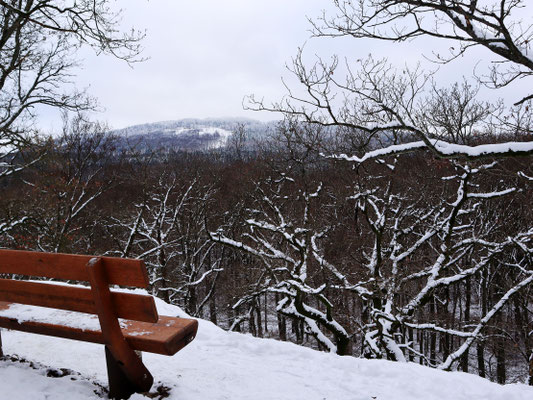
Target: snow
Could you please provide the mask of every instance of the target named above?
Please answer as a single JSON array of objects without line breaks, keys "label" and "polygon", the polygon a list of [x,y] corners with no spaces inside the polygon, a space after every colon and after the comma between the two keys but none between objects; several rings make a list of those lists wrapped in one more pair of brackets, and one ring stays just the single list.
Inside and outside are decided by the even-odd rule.
[{"label": "snow", "polygon": [[[533,142],[511,142],[470,146],[450,143],[440,140],[431,140],[431,144],[434,151],[440,155],[445,156],[459,156],[472,157],[495,156],[509,154],[529,154],[533,152]],[[384,148],[371,151],[360,157],[343,154],[328,156],[331,158],[353,162],[361,163],[367,160],[385,156],[398,154],[428,148],[428,145],[423,141],[417,141],[398,145],[392,145]]]},{"label": "snow", "polygon": [[[37,400],[69,398],[70,399],[97,399],[101,398],[94,393],[95,387],[91,382],[71,376],[67,376],[59,378],[51,378],[46,376],[46,370],[35,370],[26,365],[9,361],[0,363],[0,375],[2,378],[2,391],[0,394],[0,399],[19,400]],[[62,394],[68,397],[61,397]]]},{"label": "snow", "polygon": [[20,323],[28,321],[49,323],[56,324],[59,322],[63,325],[70,326],[84,330],[98,331],[100,328],[98,317],[94,315],[86,315],[60,310],[41,307],[29,306],[21,304],[11,304],[6,310],[0,310],[0,316],[15,319]]},{"label": "snow", "polygon": [[[513,400],[530,399],[533,395],[533,388],[519,384],[501,386],[470,374],[435,370],[412,363],[396,363],[380,360],[366,360],[323,353],[289,343],[266,339],[261,339],[233,332],[226,332],[207,321],[200,320],[198,336],[191,344],[172,357],[143,353],[143,360],[155,378],[154,390],[161,385],[171,388],[169,399],[192,400],[221,399],[244,400],[298,399],[315,400],[361,400],[380,399],[469,400],[476,399],[499,400]],[[0,374],[2,385],[0,400],[29,399],[72,399],[87,400],[100,398],[101,386],[107,386],[104,351],[101,345],[4,330],[2,334],[4,352],[34,362],[38,369],[33,369],[26,363],[0,361]],[[185,316],[180,309],[157,300],[159,314]],[[53,369],[67,368],[77,372],[60,378],[47,377],[44,365]],[[136,394],[131,399],[137,400],[148,399],[144,395]]]},{"label": "snow", "polygon": [[192,132],[197,132],[199,136],[203,136],[208,135],[213,136],[218,135],[219,138],[213,143],[210,146],[211,149],[224,147],[227,143],[229,138],[233,135],[233,132],[222,128],[209,126],[202,126],[200,125],[193,128],[180,127],[173,129],[168,129],[164,132],[171,132],[177,135],[188,134]]},{"label": "snow", "polygon": [[[0,316],[15,319],[20,323],[28,321],[35,322],[49,323],[54,324],[68,326],[86,331],[99,331],[101,327],[97,315],[85,314],[56,309],[18,304],[10,304],[8,308],[0,310]],[[119,319],[120,326],[125,329],[128,326],[126,320]]]}]

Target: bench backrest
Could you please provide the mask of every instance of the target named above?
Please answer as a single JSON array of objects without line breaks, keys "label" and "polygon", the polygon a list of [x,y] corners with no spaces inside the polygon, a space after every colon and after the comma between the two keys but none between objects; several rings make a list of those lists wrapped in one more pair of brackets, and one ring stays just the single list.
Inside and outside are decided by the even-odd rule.
[{"label": "bench backrest", "polygon": [[[89,288],[46,282],[25,281],[10,279],[0,279],[0,301],[53,308],[93,314],[98,314],[91,289]],[[94,256],[36,252],[12,250],[0,250],[0,274],[15,274],[29,277],[46,278],[82,282],[89,282],[89,278],[86,265]],[[110,285],[118,285],[142,288],[146,288],[149,283],[144,262],[140,260],[106,257],[100,257],[105,269],[107,281]],[[157,322],[158,316],[153,296],[116,291],[112,291],[111,300],[117,317],[127,319],[148,322]]]}]

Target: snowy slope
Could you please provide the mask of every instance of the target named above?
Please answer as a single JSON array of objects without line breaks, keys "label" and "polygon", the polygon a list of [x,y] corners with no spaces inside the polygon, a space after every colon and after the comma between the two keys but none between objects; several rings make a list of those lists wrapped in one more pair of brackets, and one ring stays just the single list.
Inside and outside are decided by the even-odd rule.
[{"label": "snowy slope", "polygon": [[[122,138],[124,143],[141,148],[146,147],[154,150],[161,149],[204,151],[224,148],[229,142],[229,138],[238,130],[240,126],[245,127],[248,139],[264,137],[266,133],[275,123],[264,123],[250,119],[224,118],[222,119],[187,119],[157,122],[133,126],[113,131],[117,138]],[[250,141],[247,146],[253,145]]]},{"label": "snowy slope", "polygon": [[[160,386],[170,387],[170,399],[193,400],[225,399],[238,400],[304,399],[309,400],[369,400],[373,399],[456,400],[516,400],[533,398],[533,388],[523,385],[500,386],[470,374],[441,372],[414,364],[402,364],[376,360],[365,360],[322,353],[292,344],[223,331],[209,322],[200,320],[199,334],[194,342],[172,357],[143,353],[143,360],[156,379],[153,390]],[[2,331],[4,353],[31,361],[36,364],[36,370],[24,362],[0,361],[0,400],[29,399],[35,400],[76,399],[85,400],[102,398],[102,387],[107,385],[103,345],[99,345],[12,331]],[[157,300],[160,315],[183,315],[183,311]],[[59,378],[47,377],[48,369],[67,368],[76,371]],[[147,399],[144,395],[136,394],[131,399]],[[65,375],[60,370],[55,375]]]}]

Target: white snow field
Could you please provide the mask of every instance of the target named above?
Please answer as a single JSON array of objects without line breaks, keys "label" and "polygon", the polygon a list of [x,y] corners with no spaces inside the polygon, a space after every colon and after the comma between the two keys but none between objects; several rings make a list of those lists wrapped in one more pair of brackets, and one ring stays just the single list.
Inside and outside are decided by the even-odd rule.
[{"label": "white snow field", "polygon": [[[172,357],[143,353],[143,360],[154,376],[155,382],[151,393],[156,393],[158,387],[164,386],[170,388],[169,399],[190,400],[228,399],[235,400],[373,400],[399,399],[428,400],[516,400],[533,398],[533,388],[519,384],[501,386],[470,374],[456,372],[450,373],[423,367],[416,364],[404,364],[378,360],[366,360],[323,353],[289,343],[226,332],[207,321],[200,320],[198,336],[192,343]],[[19,332],[2,330],[3,353],[33,362],[33,368],[26,362],[0,361],[0,400],[56,400],[69,399],[82,400],[107,398],[101,386],[107,386],[103,345],[99,345]],[[180,309],[157,300],[159,314],[185,316]],[[65,368],[76,372],[58,378],[47,377],[47,371]],[[147,399],[145,395],[135,394],[132,399]]]}]

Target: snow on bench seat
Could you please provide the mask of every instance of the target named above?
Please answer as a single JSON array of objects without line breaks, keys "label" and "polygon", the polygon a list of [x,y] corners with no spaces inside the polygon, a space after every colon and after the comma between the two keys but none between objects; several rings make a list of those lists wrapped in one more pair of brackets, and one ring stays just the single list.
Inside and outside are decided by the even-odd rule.
[{"label": "snow on bench seat", "polygon": [[[17,330],[97,343],[105,344],[100,328],[100,324],[97,316],[89,314],[20,304],[16,303],[0,302],[0,327]],[[197,321],[167,316],[159,316],[159,320],[155,323],[119,319],[120,326],[126,340],[131,347],[136,350],[166,355],[173,355],[188,343],[194,339],[194,332],[196,331]]]}]

